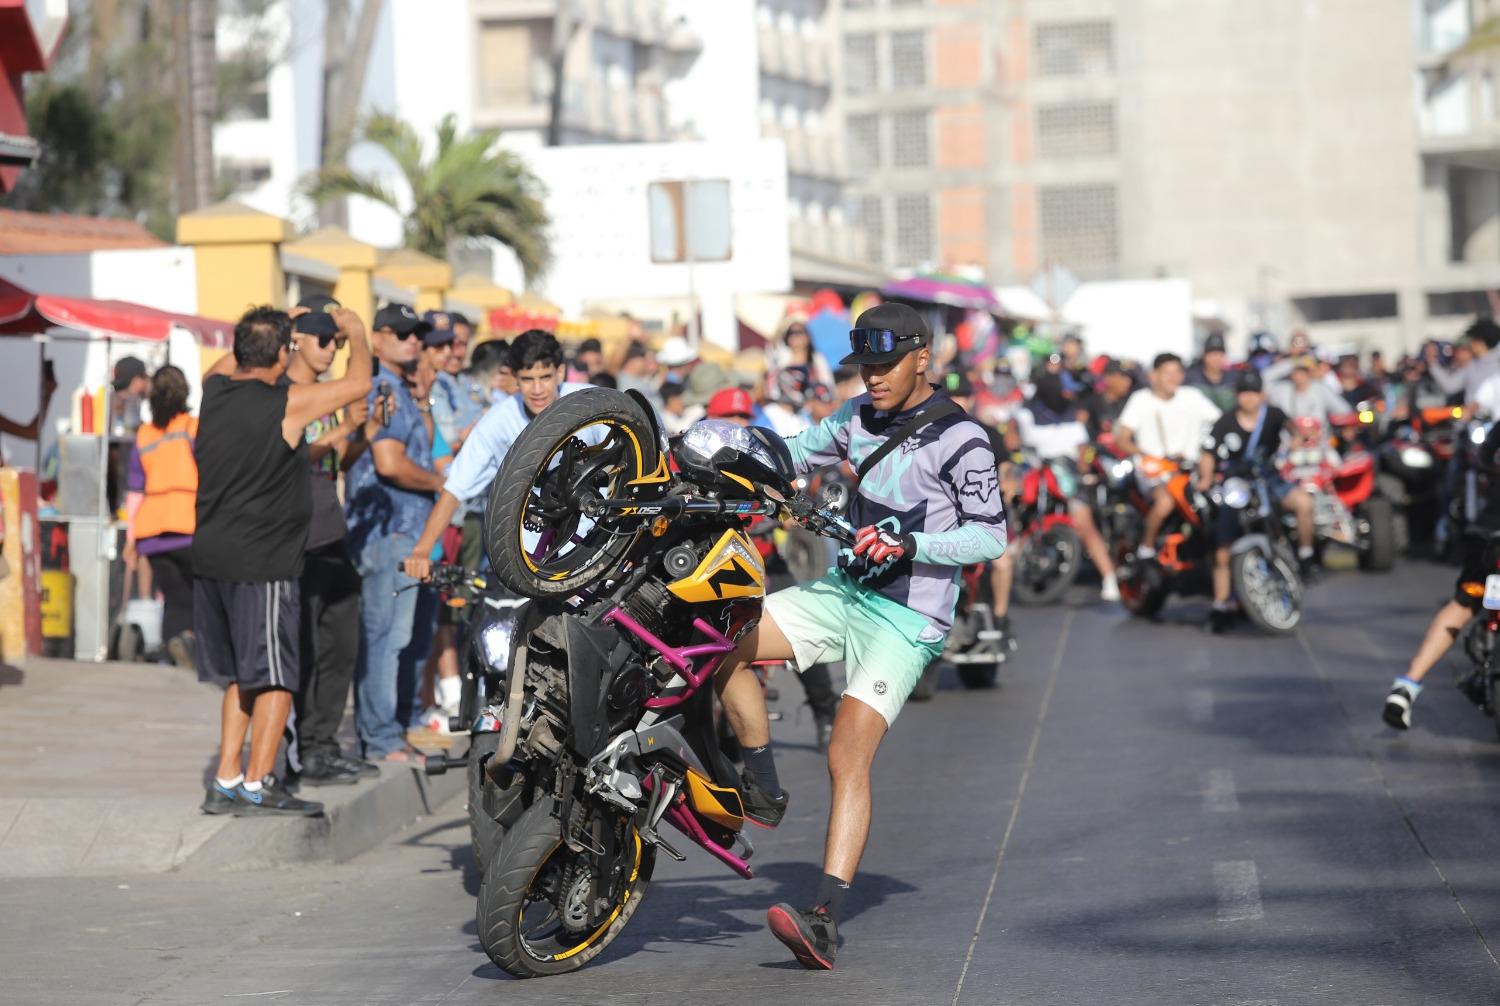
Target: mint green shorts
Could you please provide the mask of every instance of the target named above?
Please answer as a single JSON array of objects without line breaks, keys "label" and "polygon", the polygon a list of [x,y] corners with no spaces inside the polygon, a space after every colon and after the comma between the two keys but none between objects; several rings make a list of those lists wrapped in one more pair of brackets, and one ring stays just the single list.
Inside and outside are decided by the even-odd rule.
[{"label": "mint green shorts", "polygon": [[929,663],[941,654],[945,636],[922,615],[871,590],[858,586],[841,572],[834,569],[821,580],[784,589],[766,597],[764,612],[791,644],[794,663],[799,672],[815,664],[842,661],[846,664],[847,682],[844,696],[851,696],[879,712],[890,727]]}]

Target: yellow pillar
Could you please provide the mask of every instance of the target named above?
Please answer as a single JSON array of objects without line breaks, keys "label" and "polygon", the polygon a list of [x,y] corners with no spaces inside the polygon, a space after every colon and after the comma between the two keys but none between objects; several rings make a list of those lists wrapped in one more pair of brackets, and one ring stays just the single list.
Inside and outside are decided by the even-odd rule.
[{"label": "yellow pillar", "polygon": [[286,246],[287,252],[335,267],[339,273],[331,294],[342,305],[358,314],[368,327],[372,321],[374,312],[373,274],[378,264],[378,250],[375,246],[359,241],[340,228],[329,226],[319,230]]},{"label": "yellow pillar", "polygon": [[417,291],[416,303],[411,306],[419,313],[431,310],[443,310],[447,292],[453,286],[453,270],[447,262],[411,249],[397,249],[381,253],[375,274],[381,278]]},{"label": "yellow pillar", "polygon": [[467,273],[457,278],[447,295],[446,308],[466,313],[474,324],[476,341],[483,341],[491,336],[489,317],[490,311],[510,306],[515,300],[511,292],[495,284],[487,278],[477,273]]},{"label": "yellow pillar", "polygon": [[177,242],[194,248],[198,298],[197,314],[223,320],[236,320],[251,306],[265,304],[286,308],[286,282],[280,263],[279,246],[293,235],[291,222],[230,200],[178,217]]}]

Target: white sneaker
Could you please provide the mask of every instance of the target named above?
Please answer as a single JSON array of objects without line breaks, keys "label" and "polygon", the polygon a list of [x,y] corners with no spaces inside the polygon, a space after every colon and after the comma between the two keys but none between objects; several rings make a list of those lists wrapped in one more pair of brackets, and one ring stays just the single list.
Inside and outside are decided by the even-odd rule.
[{"label": "white sneaker", "polygon": [[1155,557],[1156,551],[1153,547],[1142,545],[1136,551],[1136,556],[1141,559],[1148,560]]},{"label": "white sneaker", "polygon": [[431,733],[443,735],[449,735],[449,713],[436,707],[427,711],[421,723],[421,728]]},{"label": "white sneaker", "polygon": [[1108,576],[1103,579],[1100,595],[1102,601],[1107,602],[1116,602],[1120,601],[1121,597],[1116,577],[1112,576]]}]

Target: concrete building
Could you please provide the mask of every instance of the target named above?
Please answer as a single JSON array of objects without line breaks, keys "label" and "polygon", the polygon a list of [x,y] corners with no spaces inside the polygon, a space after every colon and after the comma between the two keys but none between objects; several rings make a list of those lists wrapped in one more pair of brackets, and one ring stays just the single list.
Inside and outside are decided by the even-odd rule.
[{"label": "concrete building", "polygon": [[844,84],[852,199],[870,256],[895,268],[975,266],[994,282],[1046,285],[1041,277],[1104,279],[1179,276],[1190,279],[1202,314],[1220,317],[1240,336],[1255,328],[1311,327],[1322,341],[1395,347],[1456,328],[1500,281],[1500,151],[1493,54],[1452,57],[1495,4],[1487,0],[1419,0],[1372,4],[1362,0],[1265,0],[1255,5],[1218,0],[958,0],[932,5],[895,0],[846,0],[843,21]]}]

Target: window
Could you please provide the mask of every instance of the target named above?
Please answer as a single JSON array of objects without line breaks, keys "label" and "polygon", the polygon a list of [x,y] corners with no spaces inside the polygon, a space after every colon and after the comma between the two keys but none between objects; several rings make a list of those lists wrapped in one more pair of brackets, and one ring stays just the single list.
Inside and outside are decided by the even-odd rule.
[{"label": "window", "polygon": [[846,122],[847,141],[846,145],[849,169],[855,177],[867,176],[881,167],[879,116],[872,114],[848,115]]},{"label": "window", "polygon": [[225,158],[218,162],[218,171],[220,186],[229,189],[231,193],[239,193],[254,189],[271,178],[272,170],[269,161],[252,161]]},{"label": "window", "polygon": [[1066,185],[1041,188],[1039,197],[1043,257],[1077,268],[1113,265],[1118,259],[1116,192],[1114,185]]},{"label": "window", "polygon": [[877,196],[866,196],[858,199],[855,207],[856,217],[856,224],[864,240],[864,257],[866,262],[879,263],[884,261],[884,238],[885,234],[882,199]]},{"label": "window", "polygon": [[537,98],[533,85],[536,75],[535,61],[545,62],[545,48],[538,49],[534,36],[541,30],[541,25],[524,22],[485,22],[479,28],[477,69],[479,102],[487,106],[508,106],[529,105]]},{"label": "window", "polygon": [[932,257],[933,235],[931,199],[927,193],[897,196],[895,202],[896,247],[897,265],[906,266],[918,266],[928,263]]},{"label": "window", "polygon": [[1427,293],[1428,314],[1437,317],[1444,316],[1489,314],[1491,310],[1487,293],[1481,289],[1471,291],[1456,291]]},{"label": "window", "polygon": [[1398,317],[1398,299],[1396,293],[1374,293],[1370,294],[1344,295],[1293,298],[1293,304],[1307,323],[1368,320]]},{"label": "window", "polygon": [[217,83],[218,117],[220,121],[258,121],[269,119],[269,78],[271,67],[264,57],[246,51],[236,56],[221,58],[217,67]]},{"label": "window", "polygon": [[1037,138],[1039,155],[1044,158],[1061,158],[1110,155],[1114,153],[1116,141],[1114,107],[1111,102],[1077,102],[1039,107],[1037,111]]},{"label": "window", "polygon": [[850,34],[844,38],[844,80],[846,93],[853,94],[869,93],[878,87],[878,65],[876,49],[876,37],[871,34]]},{"label": "window", "polygon": [[891,53],[891,73],[893,87],[925,86],[927,79],[926,33],[922,30],[893,32],[890,37]]},{"label": "window", "polygon": [[1036,25],[1034,40],[1036,74],[1040,77],[1072,77],[1108,75],[1114,73],[1113,26],[1110,21],[1085,21]]},{"label": "window", "polygon": [[899,168],[908,167],[923,167],[929,164],[929,118],[927,110],[894,113],[891,117],[892,141],[892,165]]},{"label": "window", "polygon": [[647,190],[652,262],[727,261],[732,256],[730,187],[728,180],[703,180],[699,181],[663,181],[650,183]]}]

